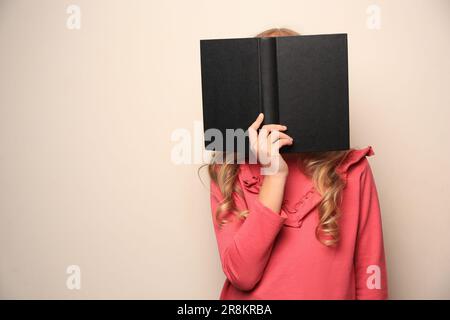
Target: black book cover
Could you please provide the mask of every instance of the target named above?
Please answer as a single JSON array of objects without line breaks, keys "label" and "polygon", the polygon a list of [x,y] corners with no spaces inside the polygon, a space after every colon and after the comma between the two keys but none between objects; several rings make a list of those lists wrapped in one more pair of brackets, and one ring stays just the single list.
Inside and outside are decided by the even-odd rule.
[{"label": "black book cover", "polygon": [[[294,139],[294,145],[282,148],[279,152],[308,152],[344,150],[349,148],[349,114],[348,79],[347,34],[331,34],[329,35],[315,35],[257,38],[216,39],[200,40],[203,111],[203,121],[205,133],[205,146],[206,150],[227,151],[236,151],[237,141],[231,134],[227,135],[227,129],[241,129],[245,131],[261,111],[265,114],[264,124],[279,123],[288,127],[286,133]],[[222,133],[223,141],[216,141],[217,136],[208,134],[213,127]],[[248,138],[245,142],[246,154],[248,151]]]}]

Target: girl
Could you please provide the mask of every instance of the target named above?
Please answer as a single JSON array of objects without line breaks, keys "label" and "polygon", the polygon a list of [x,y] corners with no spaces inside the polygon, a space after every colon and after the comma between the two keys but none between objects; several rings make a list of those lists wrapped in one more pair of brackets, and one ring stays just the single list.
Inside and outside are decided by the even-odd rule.
[{"label": "girl", "polygon": [[[223,270],[227,278],[221,293],[220,299],[386,299],[388,294],[380,210],[376,186],[369,162],[366,157],[374,154],[371,146],[361,149],[315,153],[288,154],[280,155],[277,149],[295,142],[285,132],[286,127],[278,124],[266,125],[258,132],[264,117],[261,113],[248,130],[253,151],[260,160],[264,155],[269,161],[264,166],[278,163],[276,172],[269,175],[261,175],[262,164],[241,164],[231,163],[217,164],[217,156],[208,167],[211,180],[211,205],[215,233]],[[286,29],[270,29],[257,36],[262,37],[299,35],[294,31]],[[269,149],[274,146],[276,152],[271,153]]]}]

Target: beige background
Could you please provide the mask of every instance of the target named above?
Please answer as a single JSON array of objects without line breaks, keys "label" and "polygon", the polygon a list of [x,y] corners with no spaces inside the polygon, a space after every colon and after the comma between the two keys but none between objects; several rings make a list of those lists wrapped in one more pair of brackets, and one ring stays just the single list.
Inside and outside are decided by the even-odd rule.
[{"label": "beige background", "polygon": [[[331,1],[244,1],[238,0],[206,1],[4,1],[0,2],[0,298],[218,298],[223,279],[210,217],[208,192],[197,178],[198,164],[176,166],[171,161],[171,132],[182,127],[193,133],[194,122],[202,120],[199,54],[199,38],[246,37],[273,26],[289,27],[305,34],[345,32],[349,34],[350,80],[352,147],[372,145],[376,155],[370,159],[380,193],[388,266],[391,298],[450,298],[450,167],[449,137],[450,101],[450,0]],[[70,265],[81,266],[81,290],[67,290],[65,269]],[[81,7],[81,30],[68,30],[66,9],[71,3]],[[366,25],[368,5],[381,7],[381,30],[371,30]]]}]

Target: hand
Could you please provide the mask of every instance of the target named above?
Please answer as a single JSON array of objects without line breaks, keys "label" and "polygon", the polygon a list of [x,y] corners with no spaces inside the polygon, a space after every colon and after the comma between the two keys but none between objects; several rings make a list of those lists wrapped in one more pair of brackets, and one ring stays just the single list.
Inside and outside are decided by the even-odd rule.
[{"label": "hand", "polygon": [[280,148],[286,145],[292,145],[293,140],[289,135],[279,131],[284,131],[288,128],[284,125],[274,124],[263,125],[258,134],[258,129],[262,124],[264,117],[263,113],[260,113],[254,123],[248,128],[250,144],[250,151],[256,156],[257,160],[262,166],[263,175],[276,175],[287,176],[288,172],[288,166],[279,152]]}]

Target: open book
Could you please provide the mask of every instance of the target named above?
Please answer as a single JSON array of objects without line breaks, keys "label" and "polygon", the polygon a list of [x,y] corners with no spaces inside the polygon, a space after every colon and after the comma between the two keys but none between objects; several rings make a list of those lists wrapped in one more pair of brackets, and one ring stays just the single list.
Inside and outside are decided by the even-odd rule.
[{"label": "open book", "polygon": [[[283,147],[279,152],[306,152],[344,150],[349,148],[349,114],[347,34],[331,34],[324,35],[286,36],[282,37],[217,39],[200,40],[203,111],[203,122],[205,134],[205,146],[206,150],[227,151],[237,151],[238,141],[232,131],[241,128],[244,132],[262,111],[265,115],[264,124],[279,124],[286,125],[288,129],[286,133],[294,139],[294,145]],[[248,137],[244,149],[248,152]],[[215,133],[222,133],[222,139],[218,138]]]}]

